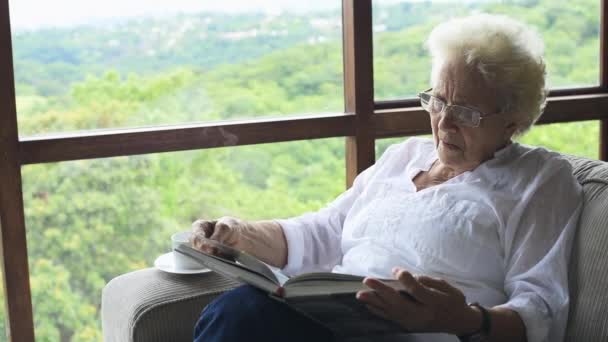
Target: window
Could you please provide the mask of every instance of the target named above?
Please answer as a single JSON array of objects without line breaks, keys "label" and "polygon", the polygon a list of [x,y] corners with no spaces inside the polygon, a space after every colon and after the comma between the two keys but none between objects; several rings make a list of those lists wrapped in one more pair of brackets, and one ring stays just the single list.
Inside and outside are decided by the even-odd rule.
[{"label": "window", "polygon": [[127,272],[153,266],[155,258],[170,250],[170,235],[176,232],[190,229],[191,222],[200,217],[215,218],[227,215],[253,220],[295,216],[322,207],[344,190],[344,143],[340,138],[197,151],[99,159],[27,166],[22,170],[32,296],[36,338],[41,341],[88,341],[101,339],[99,312],[102,288],[112,278]]},{"label": "window", "polygon": [[376,100],[383,100],[410,97],[414,97],[419,91],[427,89],[430,82],[430,59],[425,45],[425,41],[433,27],[446,19],[480,12],[509,15],[534,27],[541,33],[544,41],[548,75],[548,85],[551,89],[599,85],[599,54],[600,0],[557,1],[541,0],[519,1],[515,0],[503,1],[492,0],[486,1],[425,1],[417,2],[398,0],[375,0],[373,15],[374,45],[374,75]]},{"label": "window", "polygon": [[[0,156],[0,220],[7,234],[2,234],[6,294],[0,294],[10,311],[0,307],[0,318],[11,317],[0,329],[11,330],[11,341],[32,342],[34,329],[39,340],[99,340],[98,300],[101,287],[113,276],[150,265],[156,256],[169,248],[168,233],[183,229],[199,216],[233,215],[251,219],[294,215],[323,206],[344,190],[345,176],[350,182],[356,173],[369,166],[388,144],[405,138],[383,139],[430,133],[427,116],[410,97],[428,84],[429,64],[421,43],[432,25],[448,15],[483,10],[514,15],[535,25],[573,37],[566,41],[544,37],[550,52],[571,49],[570,54],[548,55],[551,87],[586,87],[560,93],[563,97],[552,97],[542,120],[557,124],[535,128],[520,141],[592,157],[601,131],[602,158],[608,157],[608,78],[605,67],[600,76],[600,58],[606,66],[606,46],[600,51],[599,36],[606,37],[606,17],[600,24],[600,0],[578,0],[568,3],[538,0],[443,2],[384,0],[344,0],[341,14],[338,2],[281,0],[175,1],[146,0],[146,12],[138,11],[143,2],[109,0],[101,3],[55,1],[50,9],[38,0],[10,1],[16,94],[10,93],[10,76],[0,88]],[[8,75],[13,70],[8,63],[10,46],[1,46],[0,67]],[[0,25],[0,41],[8,42],[11,37],[6,25]],[[572,129],[586,132],[573,143]],[[133,243],[140,247],[134,254],[123,253]],[[233,145],[240,146],[199,151],[175,152]],[[7,22],[7,1],[0,12]],[[14,276],[26,273],[24,264],[29,263],[29,277]],[[375,94],[371,94],[371,76],[375,76]],[[13,124],[18,119],[20,138]],[[17,114],[11,106],[14,94]],[[373,42],[375,60],[370,60]],[[84,272],[86,266],[98,272]]]},{"label": "window", "polygon": [[[581,122],[563,123],[535,126],[523,136],[516,139],[519,143],[535,146],[542,146],[551,150],[582,157],[597,159],[599,158],[599,121],[582,121]],[[398,138],[389,138],[376,140],[376,160],[381,157],[385,150],[391,145],[403,142],[408,137],[400,137]],[[428,135],[424,137],[432,138],[432,136]]]},{"label": "window", "polygon": [[568,154],[595,159],[599,159],[599,121],[580,121],[582,122],[565,123],[561,123],[538,126],[534,126],[531,130],[517,140],[522,143],[537,146],[542,146],[555,151]]},{"label": "window", "polygon": [[236,0],[223,1],[219,3],[181,0],[169,3],[161,1],[108,1],[89,3],[65,0],[48,3],[41,0],[11,1],[11,16],[13,23],[13,48],[19,131],[21,136],[95,129],[133,127],[254,118],[264,116],[279,116],[343,111],[343,87],[340,3],[336,0],[327,4],[313,3],[308,5],[268,0],[251,2]]}]

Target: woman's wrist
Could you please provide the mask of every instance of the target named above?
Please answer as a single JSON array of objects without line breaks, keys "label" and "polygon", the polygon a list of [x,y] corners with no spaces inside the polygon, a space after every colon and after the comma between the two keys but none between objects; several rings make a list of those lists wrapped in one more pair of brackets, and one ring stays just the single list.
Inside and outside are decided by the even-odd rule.
[{"label": "woman's wrist", "polygon": [[281,226],[275,221],[269,220],[267,221],[251,221],[247,222],[240,234],[238,245],[245,251],[270,265],[281,268],[287,263],[287,246]]},{"label": "woman's wrist", "polygon": [[459,321],[454,329],[451,333],[458,336],[468,335],[473,334],[480,331],[482,327],[483,321],[483,314],[480,309],[475,306],[467,305]]}]

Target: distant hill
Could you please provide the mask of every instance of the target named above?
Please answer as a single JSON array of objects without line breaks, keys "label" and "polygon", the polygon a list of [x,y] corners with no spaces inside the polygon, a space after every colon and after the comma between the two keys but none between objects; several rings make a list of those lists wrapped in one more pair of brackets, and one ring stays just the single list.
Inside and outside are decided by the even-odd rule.
[{"label": "distant hill", "polygon": [[264,14],[218,14],[176,15],[166,18],[154,18],[134,19],[103,26],[80,26],[72,28],[46,29],[14,33],[13,46],[16,83],[30,85],[38,95],[56,95],[62,85],[83,79],[88,74],[98,75],[111,69],[124,73],[152,74],[176,67],[190,67],[195,70],[206,71],[218,65],[237,63],[258,58],[272,51],[284,49],[297,44],[337,39],[341,33],[341,24],[339,12],[317,13],[313,19],[302,15],[275,16]]},{"label": "distant hill", "polygon": [[[88,74],[99,77],[110,71],[116,71],[122,77],[129,75],[152,76],[178,68],[186,68],[197,74],[215,71],[219,66],[234,65],[228,75],[222,71],[222,77],[235,77],[231,81],[239,82],[239,69],[246,67],[263,68],[255,62],[272,63],[272,69],[285,71],[288,67],[304,70],[312,68],[311,63],[324,63],[314,54],[312,59],[298,58],[301,67],[281,58],[261,58],[268,55],[304,57],[311,52],[309,47],[330,44],[339,49],[341,45],[341,18],[338,10],[274,15],[265,13],[231,14],[207,13],[174,15],[169,17],[120,20],[102,25],[92,25],[69,28],[16,32],[13,37],[13,47],[17,95],[57,96],[65,94],[73,83],[84,80]],[[444,3],[418,2],[405,2],[389,5],[374,5],[374,32],[376,94],[381,98],[411,96],[428,81],[429,59],[424,48],[423,42],[433,26],[447,18],[473,12],[485,11],[508,14],[536,26],[545,38],[549,67],[550,84],[554,86],[587,85],[597,82],[599,43],[599,2],[595,0],[580,0],[571,2],[565,7],[563,3],[547,0],[512,0],[496,2],[485,1]],[[272,54],[290,50],[287,54]]]},{"label": "distant hill", "polygon": [[[115,70],[122,74],[133,73],[143,75],[154,74],[177,67],[189,67],[196,71],[208,71],[219,65],[239,63],[256,59],[273,51],[284,49],[301,44],[315,44],[330,41],[340,44],[342,22],[340,13],[337,9],[317,12],[273,14],[264,13],[230,14],[214,13],[178,14],[160,18],[156,17],[118,20],[66,28],[52,28],[16,31],[13,35],[13,48],[16,82],[22,95],[33,94],[45,96],[62,94],[66,89],[65,85],[82,80],[89,74],[98,76],[109,70]],[[434,5],[427,2],[379,6],[374,6],[376,21],[374,25],[377,32],[396,31],[428,21],[430,13],[449,13],[446,7],[466,8],[468,5]]]}]

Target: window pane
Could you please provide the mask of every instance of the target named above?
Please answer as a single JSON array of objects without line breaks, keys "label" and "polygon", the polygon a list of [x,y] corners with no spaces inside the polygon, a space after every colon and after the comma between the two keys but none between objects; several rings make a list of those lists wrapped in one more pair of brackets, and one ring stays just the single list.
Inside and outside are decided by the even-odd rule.
[{"label": "window pane", "polygon": [[[515,140],[521,143],[534,146],[541,146],[557,152],[595,159],[599,159],[599,121],[582,121],[580,122],[551,124],[545,125],[536,125],[523,136]],[[398,138],[376,139],[376,161],[380,158],[388,146],[404,141],[408,137],[400,137]],[[432,138],[431,134],[423,137]]]},{"label": "window pane", "polygon": [[599,85],[599,46],[600,0],[555,1],[551,0],[503,1],[494,0],[460,1],[426,1],[414,2],[402,0],[374,0],[373,17],[374,41],[374,65],[375,99],[380,100],[413,97],[419,92],[427,88],[430,82],[430,58],[424,44],[433,27],[451,17],[458,17],[480,12],[504,14],[525,22],[534,27],[541,33],[545,43],[545,52],[548,74],[548,86],[552,88],[590,86]]},{"label": "window pane", "polygon": [[[380,159],[380,158],[384,153],[388,147],[394,144],[398,144],[403,142],[408,139],[410,138],[408,137],[397,137],[393,138],[389,138],[377,139],[375,141],[375,155],[376,161]],[[424,137],[429,137],[430,139],[430,136],[421,136]]]},{"label": "window pane", "polygon": [[345,190],[344,138],[333,138],[320,140],[184,152],[24,166],[23,172],[28,248],[36,336],[39,341],[88,341],[101,339],[99,309],[101,289],[110,279],[123,273],[151,266],[156,257],[170,250],[170,235],[175,232],[190,229],[191,222],[200,217],[215,218],[226,215],[249,219],[277,218],[293,216],[322,207]]},{"label": "window pane", "polygon": [[537,146],[542,146],[555,151],[568,154],[595,159],[599,159],[599,121],[580,121],[582,122],[563,123],[535,126],[527,133],[517,140],[522,143]]},{"label": "window pane", "polygon": [[37,0],[18,0],[10,3],[13,34],[13,48],[19,129],[22,136],[41,133],[198,122],[343,111],[343,84],[340,1],[311,1],[247,0],[210,1],[177,0],[173,1],[113,0],[92,2],[68,0],[47,1]]}]

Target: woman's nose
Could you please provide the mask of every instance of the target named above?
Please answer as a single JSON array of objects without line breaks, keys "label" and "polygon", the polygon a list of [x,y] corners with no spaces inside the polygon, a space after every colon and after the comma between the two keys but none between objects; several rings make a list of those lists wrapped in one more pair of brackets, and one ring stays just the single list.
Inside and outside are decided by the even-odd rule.
[{"label": "woman's nose", "polygon": [[444,109],[442,113],[440,113],[440,116],[438,125],[441,130],[448,131],[452,131],[457,129],[457,127],[455,123],[454,122],[452,115],[450,115],[450,109],[449,107]]}]

